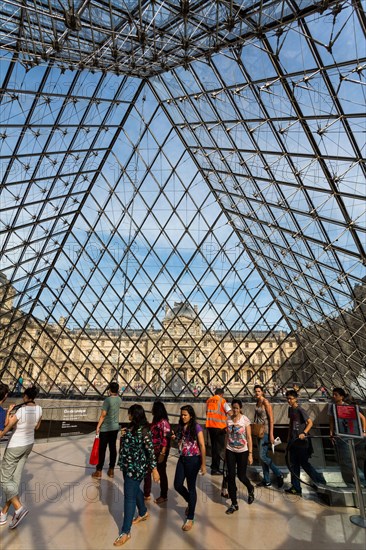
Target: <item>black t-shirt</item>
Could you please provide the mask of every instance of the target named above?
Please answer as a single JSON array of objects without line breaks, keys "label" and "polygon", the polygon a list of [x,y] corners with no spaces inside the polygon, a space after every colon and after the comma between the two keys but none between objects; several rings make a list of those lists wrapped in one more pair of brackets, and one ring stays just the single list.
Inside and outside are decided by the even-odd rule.
[{"label": "black t-shirt", "polygon": [[306,427],[306,421],[310,418],[306,411],[299,406],[295,408],[289,407],[288,412],[288,416],[290,420],[290,439],[293,440],[297,438],[302,433],[303,433]]}]

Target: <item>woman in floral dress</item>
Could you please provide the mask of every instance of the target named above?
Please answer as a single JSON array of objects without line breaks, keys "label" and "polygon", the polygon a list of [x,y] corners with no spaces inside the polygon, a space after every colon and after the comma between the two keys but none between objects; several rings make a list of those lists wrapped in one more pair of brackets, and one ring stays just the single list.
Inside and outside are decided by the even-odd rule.
[{"label": "woman in floral dress", "polygon": [[[149,516],[140,485],[150,467],[153,479],[157,483],[159,480],[159,475],[157,470],[154,450],[150,430],[143,407],[138,404],[134,404],[129,408],[128,413],[130,423],[128,427],[122,429],[121,447],[120,451],[119,464],[124,476],[124,516],[120,534],[114,542],[114,546],[121,546],[127,542],[131,537],[131,526],[147,519]],[[138,516],[134,518],[136,507],[138,511]]]}]

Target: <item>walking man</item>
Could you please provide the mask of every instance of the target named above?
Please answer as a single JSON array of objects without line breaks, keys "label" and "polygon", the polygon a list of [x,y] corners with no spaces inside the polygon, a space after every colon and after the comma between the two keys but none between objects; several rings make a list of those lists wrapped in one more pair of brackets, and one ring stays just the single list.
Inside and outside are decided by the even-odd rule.
[{"label": "walking man", "polygon": [[313,423],[306,411],[299,406],[298,401],[298,393],[294,390],[290,390],[286,392],[286,396],[289,406],[288,414],[290,419],[289,428],[289,435],[288,439],[291,468],[291,487],[284,492],[301,496],[302,494],[300,479],[300,468],[301,466],[313,481],[320,484],[326,484],[324,477],[321,473],[317,472],[313,466],[309,462],[311,451],[310,440],[308,436]]}]

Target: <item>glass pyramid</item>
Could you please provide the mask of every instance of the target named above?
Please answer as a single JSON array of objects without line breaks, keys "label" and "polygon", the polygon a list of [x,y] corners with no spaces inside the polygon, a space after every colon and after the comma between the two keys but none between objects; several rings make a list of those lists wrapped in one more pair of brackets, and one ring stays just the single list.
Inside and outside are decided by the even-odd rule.
[{"label": "glass pyramid", "polygon": [[21,5],[11,0],[3,0],[0,9],[1,126],[0,241],[1,264],[0,341],[0,378],[15,387],[20,380],[39,384],[44,394],[77,395],[102,394],[109,380],[117,378],[126,391],[140,395],[171,396],[206,395],[216,385],[226,386],[232,395],[251,393],[255,382],[263,382],[272,395],[281,387],[298,381],[310,396],[321,386],[343,385],[357,397],[366,398],[366,196],[365,129],[366,22],[363,2],[211,1],[24,0]]}]

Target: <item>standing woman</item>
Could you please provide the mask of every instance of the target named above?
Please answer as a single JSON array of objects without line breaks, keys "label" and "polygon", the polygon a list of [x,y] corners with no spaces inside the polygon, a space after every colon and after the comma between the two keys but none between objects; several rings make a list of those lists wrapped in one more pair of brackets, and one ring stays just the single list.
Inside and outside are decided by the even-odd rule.
[{"label": "standing woman", "polygon": [[257,384],[254,388],[256,400],[254,423],[264,424],[265,428],[265,432],[263,438],[257,438],[259,455],[262,464],[263,480],[256,486],[267,487],[271,486],[270,473],[270,468],[276,476],[278,489],[282,487],[284,483],[284,478],[280,469],[276,466],[268,455],[269,449],[269,445],[274,443],[274,435],[273,431],[274,427],[274,423],[273,410],[271,405],[265,397],[263,387]]},{"label": "standing woman", "polygon": [[[186,405],[181,408],[181,414],[179,422],[179,428],[176,437],[178,441],[179,457],[176,469],[174,483],[174,488],[185,500],[188,504],[186,511],[186,520],[182,527],[183,531],[190,531],[193,527],[195,511],[197,499],[196,482],[199,470],[203,476],[206,472],[206,452],[202,427],[197,423],[194,409],[190,405]],[[187,487],[183,484],[186,479]]]},{"label": "standing woman", "polygon": [[108,397],[104,400],[101,413],[96,430],[96,435],[99,435],[100,440],[99,453],[99,458],[96,470],[92,475],[93,478],[100,479],[102,476],[102,472],[105,460],[107,445],[109,448],[109,468],[107,472],[107,475],[112,478],[114,477],[114,471],[117,455],[117,451],[116,442],[119,430],[119,411],[122,401],[118,394],[119,390],[119,386],[117,382],[111,382],[108,387]]},{"label": "standing woman", "polygon": [[[120,534],[114,542],[114,546],[121,546],[127,542],[131,537],[130,531],[132,525],[146,520],[149,516],[140,485],[146,475],[148,470],[151,469],[154,482],[159,482],[159,475],[156,467],[156,463],[151,434],[144,410],[142,406],[138,404],[133,404],[128,411],[128,415],[130,423],[128,427],[121,430],[122,435],[119,464],[124,476],[124,516]],[[136,506],[138,510],[138,516],[134,518]]]},{"label": "standing woman", "polygon": [[247,487],[248,493],[248,504],[252,504],[254,500],[254,488],[248,479],[246,471],[248,462],[251,466],[253,462],[251,429],[250,426],[250,420],[242,414],[242,402],[239,398],[232,401],[232,416],[227,419],[228,430],[226,450],[226,462],[228,473],[228,492],[232,503],[230,507],[226,510],[226,514],[232,514],[239,509],[237,498],[237,488],[235,480],[236,475],[243,484]]},{"label": "standing woman", "polygon": [[[9,509],[12,504],[14,508],[14,514],[12,520],[9,525],[9,529],[14,529],[29,512],[21,502],[19,496],[19,490],[22,472],[26,461],[32,449],[34,442],[34,433],[40,426],[42,414],[42,410],[40,406],[35,404],[35,399],[38,394],[37,388],[33,386],[25,390],[23,396],[23,404],[10,417],[8,423],[0,433],[0,439],[10,430],[14,430],[10,438],[4,454],[1,471],[1,485],[6,501],[1,511],[0,518],[0,525],[6,524]],[[14,407],[10,406],[9,409]]]},{"label": "standing woman", "polygon": [[[154,502],[158,504],[161,504],[167,501],[168,495],[167,462],[170,449],[171,427],[168,419],[168,415],[164,404],[160,401],[155,401],[152,408],[153,419],[150,427],[155,456],[157,464],[157,468],[160,478],[160,495]],[[149,501],[151,489],[151,471],[149,470],[144,481],[144,499]]]}]

